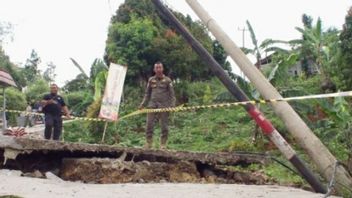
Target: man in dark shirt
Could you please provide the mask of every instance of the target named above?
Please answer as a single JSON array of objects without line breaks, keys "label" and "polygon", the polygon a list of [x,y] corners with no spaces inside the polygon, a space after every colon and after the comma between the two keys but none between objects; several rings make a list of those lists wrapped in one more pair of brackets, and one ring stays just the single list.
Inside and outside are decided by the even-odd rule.
[{"label": "man in dark shirt", "polygon": [[62,112],[69,118],[70,118],[70,114],[68,109],[65,103],[63,98],[59,95],[58,94],[58,86],[55,84],[51,84],[50,89],[50,94],[48,94],[44,96],[42,101],[41,102],[43,107],[43,111],[45,115],[45,139],[51,139],[53,129],[54,127],[53,140],[59,140],[60,138],[61,133],[62,129]]}]

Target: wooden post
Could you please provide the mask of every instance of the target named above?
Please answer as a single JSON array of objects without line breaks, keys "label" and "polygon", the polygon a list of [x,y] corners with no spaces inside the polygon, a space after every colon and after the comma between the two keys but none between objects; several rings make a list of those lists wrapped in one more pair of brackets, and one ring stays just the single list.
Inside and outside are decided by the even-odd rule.
[{"label": "wooden post", "polygon": [[[287,102],[272,103],[272,106],[276,114],[282,119],[288,130],[302,147],[317,167],[320,173],[324,176],[326,180],[330,180],[334,172],[334,167],[337,160],[324,145],[314,134],[305,123]],[[232,58],[261,94],[266,99],[279,99],[283,97],[279,93],[262,74],[250,61],[246,55],[242,51],[220,27],[217,23],[202,7],[197,0],[186,0],[190,6],[214,36],[222,45],[226,51]],[[336,178],[337,182],[352,189],[352,178],[342,166],[338,166],[336,173]],[[340,185],[335,186],[339,192],[343,192],[343,187]]]},{"label": "wooden post", "polygon": [[5,86],[3,89],[3,110],[2,114],[3,113],[2,115],[3,119],[3,124],[2,122],[3,126],[3,130],[4,132],[7,128],[6,112],[6,99],[5,90]]}]

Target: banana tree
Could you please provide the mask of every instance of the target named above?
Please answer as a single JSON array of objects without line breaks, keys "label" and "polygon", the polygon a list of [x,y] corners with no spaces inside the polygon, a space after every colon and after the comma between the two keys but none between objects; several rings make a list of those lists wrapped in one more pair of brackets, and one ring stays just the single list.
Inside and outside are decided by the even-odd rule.
[{"label": "banana tree", "polygon": [[334,67],[337,67],[338,63],[337,57],[339,57],[338,46],[338,39],[339,31],[335,29],[328,29],[327,31],[323,31],[321,18],[318,18],[316,24],[311,26],[304,26],[304,28],[296,27],[296,30],[302,34],[302,39],[296,40],[291,41],[290,43],[296,46],[296,50],[300,55],[301,64],[307,75],[310,76],[316,73],[321,76],[321,87],[323,91],[336,91],[336,85],[332,82],[331,77],[334,71]]},{"label": "banana tree", "polygon": [[[107,77],[108,72],[108,68],[102,60],[98,59],[95,59],[91,67],[91,74],[90,74],[92,79],[90,81],[91,86],[94,87],[94,101],[96,101],[100,99],[102,95],[105,85]],[[82,76],[86,79],[88,84],[89,77],[87,73],[83,70],[83,68],[75,59],[71,58],[70,59],[73,63],[80,71],[81,72],[80,76]]]},{"label": "banana tree", "polygon": [[289,42],[294,46],[296,46],[296,50],[300,53],[301,60],[308,60],[312,62],[310,66],[314,67],[315,71],[323,76],[323,78],[328,78],[327,68],[331,62],[334,57],[331,53],[336,48],[337,44],[338,37],[339,31],[332,29],[328,29],[330,30],[324,32],[322,26],[322,21],[319,17],[316,24],[312,26],[304,25],[304,28],[296,27],[295,29],[302,34],[302,39],[293,40]]},{"label": "banana tree", "polygon": [[100,100],[102,96],[103,91],[106,83],[108,72],[107,70],[102,70],[104,71],[100,71],[96,76],[94,80],[94,101]]},{"label": "banana tree", "polygon": [[302,34],[302,40],[298,41],[299,44],[300,42],[301,52],[301,56],[309,60],[313,60],[315,64],[314,65],[315,69],[318,74],[322,74],[323,73],[322,66],[324,55],[323,46],[324,48],[323,40],[322,23],[320,18],[319,17],[315,26],[311,28],[307,27],[303,28],[298,27],[294,28]]},{"label": "banana tree", "polygon": [[261,59],[263,58],[263,54],[264,52],[266,57],[268,53],[272,53],[279,52],[288,53],[288,50],[285,49],[274,45],[279,44],[283,44],[288,45],[289,43],[281,40],[267,39],[260,43],[259,44],[254,30],[250,22],[248,20],[246,21],[247,27],[251,36],[251,40],[254,47],[252,49],[243,47],[242,50],[243,50],[245,54],[251,54],[256,57],[256,61],[257,63],[256,65],[260,70],[261,66]]},{"label": "banana tree", "polygon": [[75,66],[78,68],[83,76],[88,79],[89,77],[85,72],[80,64],[78,64],[78,62],[72,58],[70,58],[70,59],[74,65]]}]

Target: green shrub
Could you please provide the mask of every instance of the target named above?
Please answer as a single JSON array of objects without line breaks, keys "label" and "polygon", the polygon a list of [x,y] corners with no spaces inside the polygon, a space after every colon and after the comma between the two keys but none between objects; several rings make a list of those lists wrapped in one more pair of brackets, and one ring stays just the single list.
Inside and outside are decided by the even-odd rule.
[{"label": "green shrub", "polygon": [[28,87],[25,92],[27,100],[30,102],[34,102],[42,100],[43,96],[48,93],[49,93],[50,90],[48,82],[47,82],[43,79],[39,79],[34,82],[31,83]]},{"label": "green shrub", "polygon": [[66,102],[73,115],[78,116],[85,116],[87,108],[93,101],[93,95],[89,92],[84,91],[81,91],[77,92],[73,92],[66,94],[65,93],[66,101]]},{"label": "green shrub", "polygon": [[[24,111],[27,105],[27,103],[26,98],[24,94],[18,90],[14,88],[7,88],[5,92],[6,102],[6,109],[13,110],[17,110]],[[17,113],[9,113],[8,111],[7,116],[8,120],[9,118],[9,125],[16,125],[16,118],[20,115]],[[3,97],[1,94],[0,98],[0,102],[2,108],[3,101]]]}]

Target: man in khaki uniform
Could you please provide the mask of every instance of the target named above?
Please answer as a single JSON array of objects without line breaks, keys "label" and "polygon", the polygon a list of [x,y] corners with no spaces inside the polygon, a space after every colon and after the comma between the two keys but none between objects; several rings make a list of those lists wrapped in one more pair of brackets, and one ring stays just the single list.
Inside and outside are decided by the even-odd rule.
[{"label": "man in khaki uniform", "polygon": [[[174,90],[171,79],[163,74],[164,68],[162,62],[157,62],[154,66],[155,75],[149,79],[144,98],[139,108],[142,109],[145,107],[152,109],[161,108],[174,107],[176,99],[175,98]],[[168,124],[169,112],[164,112],[160,113],[147,113],[146,136],[146,141],[145,148],[152,148],[153,138],[153,131],[156,118],[160,120],[161,128],[161,132],[160,149],[166,149],[166,145],[168,137],[168,131],[169,133]]]}]

